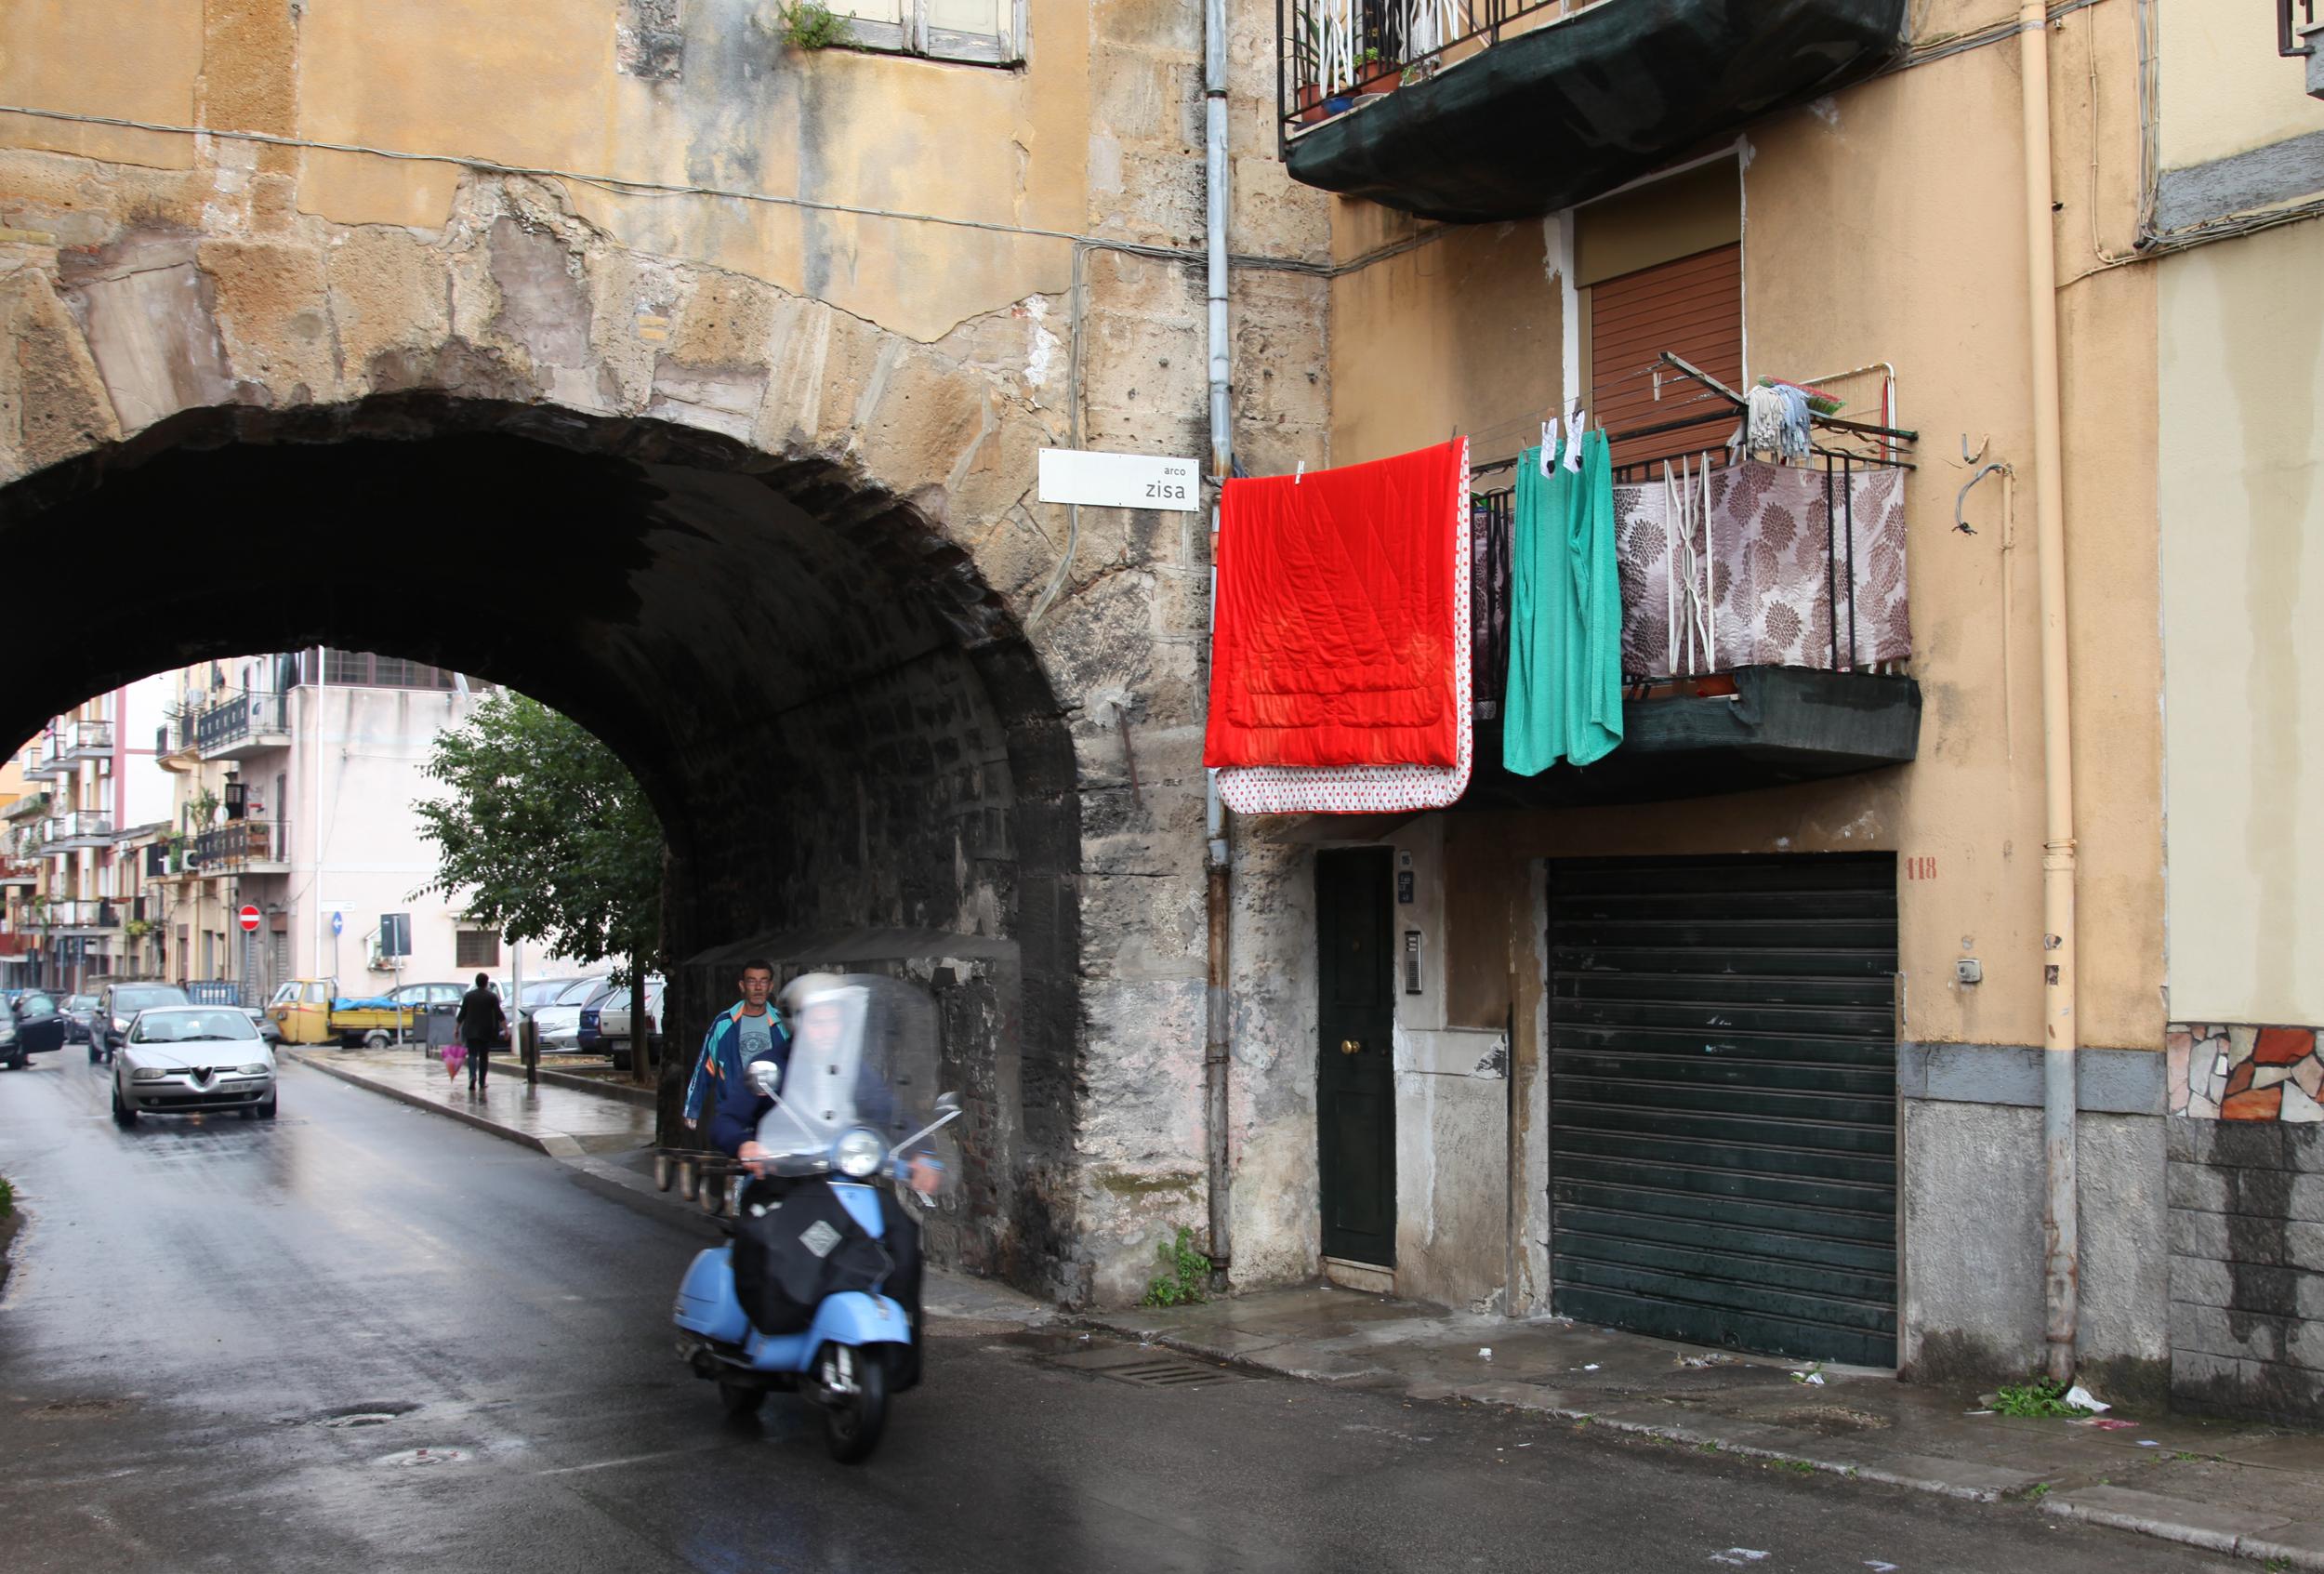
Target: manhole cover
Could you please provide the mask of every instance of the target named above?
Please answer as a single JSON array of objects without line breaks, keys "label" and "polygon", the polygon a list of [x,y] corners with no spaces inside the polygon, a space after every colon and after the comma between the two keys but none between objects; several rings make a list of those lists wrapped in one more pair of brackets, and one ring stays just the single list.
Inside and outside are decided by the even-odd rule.
[{"label": "manhole cover", "polygon": [[1242,1381],[1241,1375],[1232,1370],[1182,1356],[1150,1348],[1128,1347],[1102,1347],[1054,1356],[1053,1364],[1136,1385],[1156,1388],[1185,1388],[1213,1385]]},{"label": "manhole cover", "polygon": [[422,1448],[387,1456],[378,1462],[393,1466],[421,1466],[461,1462],[468,1457],[463,1449],[444,1448]]}]

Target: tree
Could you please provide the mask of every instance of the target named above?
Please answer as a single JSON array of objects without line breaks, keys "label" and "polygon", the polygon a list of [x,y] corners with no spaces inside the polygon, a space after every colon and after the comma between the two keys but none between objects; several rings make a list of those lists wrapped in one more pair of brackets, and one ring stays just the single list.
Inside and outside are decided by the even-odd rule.
[{"label": "tree", "polygon": [[462,726],[439,734],[422,773],[448,788],[448,797],[416,803],[422,836],[437,849],[437,876],[415,893],[465,897],[467,915],[514,941],[536,942],[587,965],[613,959],[632,988],[632,1074],[646,1079],[642,1000],[644,975],[658,959],[664,842],[660,823],[633,776],[605,745],[576,723],[530,698],[503,690],[483,700]]}]

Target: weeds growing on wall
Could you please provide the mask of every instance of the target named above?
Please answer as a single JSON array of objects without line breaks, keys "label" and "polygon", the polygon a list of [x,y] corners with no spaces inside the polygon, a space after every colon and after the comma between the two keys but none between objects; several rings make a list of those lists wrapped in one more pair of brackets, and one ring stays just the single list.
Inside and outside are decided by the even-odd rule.
[{"label": "weeds growing on wall", "polygon": [[1207,1257],[1194,1247],[1194,1232],[1188,1226],[1180,1226],[1172,1242],[1165,1243],[1157,1249],[1166,1272],[1154,1277],[1141,1303],[1149,1306],[1171,1306],[1202,1303],[1206,1298],[1203,1288],[1210,1267]]},{"label": "weeds growing on wall", "polygon": [[783,43],[791,47],[805,50],[818,50],[848,42],[851,36],[849,20],[817,0],[796,0],[779,8]]}]

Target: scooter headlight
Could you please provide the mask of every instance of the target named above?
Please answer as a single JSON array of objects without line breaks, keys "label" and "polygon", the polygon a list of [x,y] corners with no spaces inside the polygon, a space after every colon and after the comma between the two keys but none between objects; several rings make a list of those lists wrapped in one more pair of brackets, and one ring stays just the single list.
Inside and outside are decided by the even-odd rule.
[{"label": "scooter headlight", "polygon": [[877,1171],[885,1155],[885,1147],[874,1132],[859,1128],[846,1132],[837,1144],[834,1152],[835,1165],[842,1174],[857,1180],[868,1177]]}]

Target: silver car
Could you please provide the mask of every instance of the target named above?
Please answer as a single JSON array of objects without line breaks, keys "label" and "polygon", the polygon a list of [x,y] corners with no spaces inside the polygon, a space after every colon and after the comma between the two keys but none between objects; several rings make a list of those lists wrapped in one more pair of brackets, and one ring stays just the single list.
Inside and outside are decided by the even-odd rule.
[{"label": "silver car", "polygon": [[124,1127],[134,1125],[143,1114],[168,1114],[237,1110],[246,1118],[274,1118],[277,1110],[276,1063],[271,1049],[244,1012],[233,1007],[173,1006],[147,1008],[131,1020],[113,1065],[112,1116]]}]

